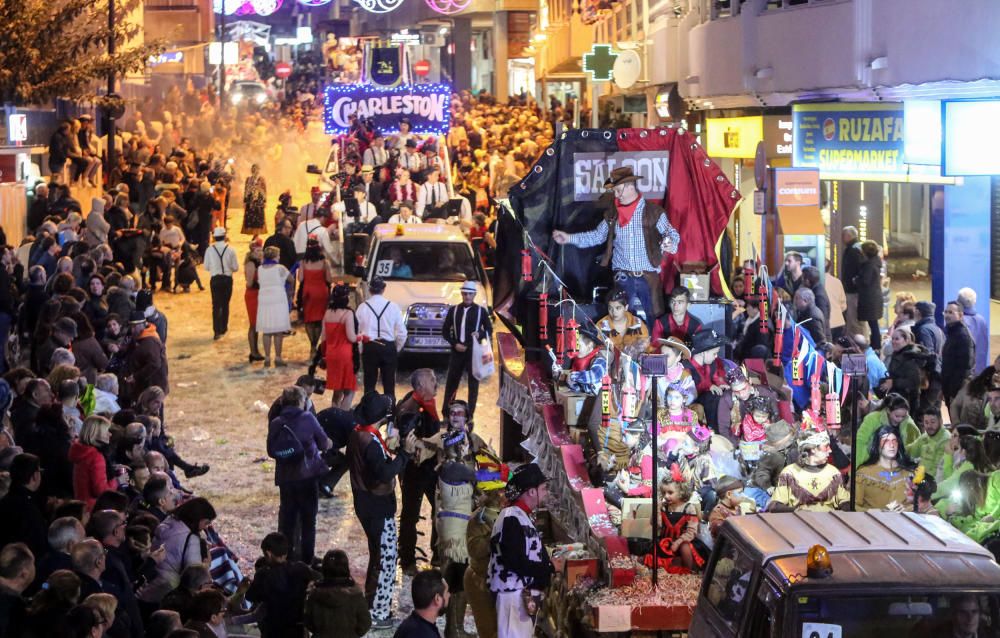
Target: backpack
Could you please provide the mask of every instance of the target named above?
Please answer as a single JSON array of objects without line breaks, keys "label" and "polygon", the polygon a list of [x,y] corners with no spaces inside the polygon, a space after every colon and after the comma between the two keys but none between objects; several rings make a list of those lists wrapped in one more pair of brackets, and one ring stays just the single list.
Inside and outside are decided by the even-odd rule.
[{"label": "backpack", "polygon": [[270,423],[267,441],[267,455],[279,462],[298,462],[304,458],[304,446],[294,432],[284,420],[279,417]]}]

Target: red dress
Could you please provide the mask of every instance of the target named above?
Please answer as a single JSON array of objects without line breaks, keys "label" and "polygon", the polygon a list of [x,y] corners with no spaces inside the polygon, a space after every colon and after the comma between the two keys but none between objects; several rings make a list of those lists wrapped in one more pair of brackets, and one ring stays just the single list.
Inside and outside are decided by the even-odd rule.
[{"label": "red dress", "polygon": [[251,328],[255,328],[256,322],[258,304],[259,286],[257,279],[257,269],[261,265],[255,262],[254,276],[251,286],[246,289],[244,297],[250,325]]},{"label": "red dress", "polygon": [[336,391],[341,390],[352,391],[357,389],[356,377],[353,366],[352,345],[346,336],[345,323],[326,321],[324,325],[326,349],[325,354],[327,378],[326,383],[326,389]]},{"label": "red dress", "polygon": [[326,280],[324,268],[314,269],[303,268],[303,321],[309,323],[322,321],[325,314],[329,296],[329,286]]}]

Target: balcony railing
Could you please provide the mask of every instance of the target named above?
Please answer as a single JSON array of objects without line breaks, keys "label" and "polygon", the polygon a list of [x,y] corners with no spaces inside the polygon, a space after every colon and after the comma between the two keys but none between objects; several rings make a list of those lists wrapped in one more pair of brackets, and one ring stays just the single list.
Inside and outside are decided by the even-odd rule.
[{"label": "balcony railing", "polygon": [[810,5],[828,4],[839,0],[701,0],[701,14],[704,19],[712,20],[737,16],[759,4],[759,13],[782,10]]}]

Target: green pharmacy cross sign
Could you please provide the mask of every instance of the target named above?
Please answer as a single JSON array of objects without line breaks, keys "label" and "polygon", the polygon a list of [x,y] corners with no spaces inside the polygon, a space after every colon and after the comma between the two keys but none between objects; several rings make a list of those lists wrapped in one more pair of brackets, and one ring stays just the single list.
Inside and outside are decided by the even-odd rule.
[{"label": "green pharmacy cross sign", "polygon": [[596,81],[606,81],[611,79],[613,67],[618,55],[614,53],[609,45],[602,45],[594,44],[590,53],[583,55],[583,69],[591,74],[592,79]]}]

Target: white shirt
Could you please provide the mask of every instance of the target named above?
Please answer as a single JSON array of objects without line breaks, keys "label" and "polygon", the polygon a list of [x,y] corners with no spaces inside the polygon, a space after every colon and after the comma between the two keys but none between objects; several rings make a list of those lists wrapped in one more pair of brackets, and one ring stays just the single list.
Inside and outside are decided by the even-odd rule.
[{"label": "white shirt", "polygon": [[412,173],[422,170],[423,166],[423,157],[418,153],[414,152],[414,153],[405,152],[400,155],[399,162]]},{"label": "white shirt", "polygon": [[446,185],[439,181],[433,184],[428,182],[420,186],[417,192],[417,201],[415,207],[415,214],[422,219],[427,206],[440,207],[449,201],[449,197]]},{"label": "white shirt", "polygon": [[230,247],[226,241],[216,241],[213,245],[209,246],[206,250],[204,258],[204,266],[211,276],[223,275],[224,276],[230,276],[235,272],[239,270],[239,266],[235,250]]},{"label": "white shirt", "polygon": [[300,210],[300,220],[304,221],[305,220],[313,219],[315,215],[318,206],[310,201],[310,202],[304,205]]},{"label": "white shirt", "polygon": [[378,212],[374,204],[367,201],[363,203],[359,203],[359,207],[360,211],[359,220],[362,223],[368,223],[374,220],[378,216]]},{"label": "white shirt", "polygon": [[307,242],[310,234],[315,234],[328,258],[332,259],[333,252],[333,248],[328,230],[324,227],[322,223],[316,219],[312,219],[301,222],[297,228],[293,240],[297,254],[305,254]]},{"label": "white shirt", "polygon": [[387,223],[394,224],[406,224],[410,225],[415,224],[423,224],[422,220],[414,214],[410,216],[409,220],[404,221],[398,212],[390,217]]},{"label": "white shirt", "polygon": [[363,163],[375,167],[383,166],[387,160],[387,151],[383,148],[377,148],[372,146],[365,150],[363,157]]},{"label": "white shirt", "polygon": [[366,336],[372,340],[380,340],[387,343],[394,343],[398,351],[406,343],[407,333],[406,325],[401,312],[396,304],[386,299],[381,295],[374,295],[366,301],[360,304],[356,311],[360,334]]}]

